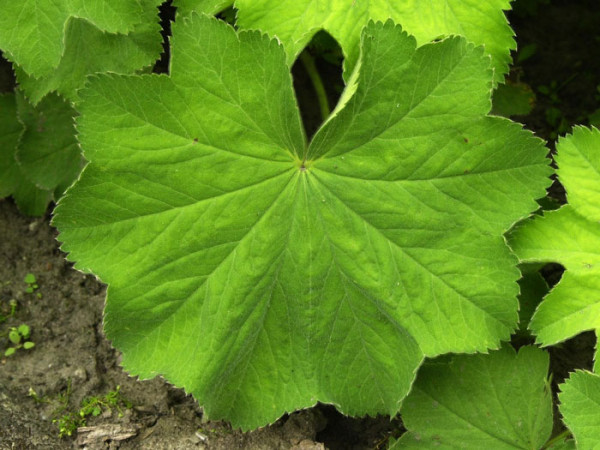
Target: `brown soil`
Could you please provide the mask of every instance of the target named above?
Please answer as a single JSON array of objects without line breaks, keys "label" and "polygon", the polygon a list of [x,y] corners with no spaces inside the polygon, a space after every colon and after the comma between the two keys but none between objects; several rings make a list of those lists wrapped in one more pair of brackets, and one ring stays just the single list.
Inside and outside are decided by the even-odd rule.
[{"label": "brown soil", "polygon": [[[8,313],[11,298],[17,301],[16,313],[0,325],[0,348],[3,352],[10,344],[6,335],[9,328],[25,323],[31,327],[31,340],[36,343],[32,350],[19,349],[13,356],[0,358],[0,449],[64,449],[77,448],[98,449],[298,449],[371,449],[384,442],[394,428],[398,434],[399,424],[385,417],[377,419],[345,419],[331,408],[322,406],[298,412],[283,418],[271,426],[248,433],[232,430],[228,423],[204,421],[201,409],[193,399],[161,379],[140,381],[128,376],[119,366],[119,356],[102,334],[102,317],[105,289],[94,277],[77,272],[65,259],[56,242],[56,232],[49,224],[49,218],[28,218],[21,215],[10,200],[0,200],[0,313]],[[88,429],[81,429],[71,437],[59,438],[59,427],[54,421],[69,411],[78,412],[85,397],[104,395],[118,386],[122,395],[134,406],[119,417],[116,408],[87,420]],[[29,272],[36,276],[39,287],[34,293],[26,293],[25,277]],[[61,398],[67,398],[66,409],[62,408]],[[30,394],[30,388],[37,394],[37,401]]]}]

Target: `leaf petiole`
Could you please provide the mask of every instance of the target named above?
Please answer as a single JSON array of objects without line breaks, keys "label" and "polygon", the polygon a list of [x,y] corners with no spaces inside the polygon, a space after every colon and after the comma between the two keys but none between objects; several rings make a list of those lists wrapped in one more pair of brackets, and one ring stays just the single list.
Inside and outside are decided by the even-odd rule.
[{"label": "leaf petiole", "polygon": [[542,450],[550,448],[555,444],[563,441],[570,436],[572,436],[572,433],[568,430],[566,430],[561,433],[548,441],[542,448]]},{"label": "leaf petiole", "polygon": [[309,76],[315,90],[320,109],[321,115],[324,122],[329,116],[331,111],[329,105],[326,92],[320,75],[317,69],[313,58],[306,50],[300,54],[300,59]]}]

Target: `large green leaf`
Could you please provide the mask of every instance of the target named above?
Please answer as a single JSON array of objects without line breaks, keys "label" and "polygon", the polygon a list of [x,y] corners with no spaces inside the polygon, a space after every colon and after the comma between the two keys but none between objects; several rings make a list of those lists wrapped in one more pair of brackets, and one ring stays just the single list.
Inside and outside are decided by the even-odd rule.
[{"label": "large green leaf", "polygon": [[81,93],[79,138],[89,165],[56,208],[55,222],[64,248],[80,270],[92,272],[108,283],[105,333],[123,353],[123,367],[144,379],[160,374],[194,394],[210,417],[226,418],[244,429],[263,425],[292,410],[325,401],[352,415],[396,412],[424,355],[495,349],[517,325],[517,263],[504,242],[503,233],[536,206],[534,199],[543,195],[550,171],[542,142],[506,119],[489,117],[491,72],[482,51],[457,37],[416,49],[416,41],[390,22],[369,25],[363,33],[362,64],[352,91],[307,147],[282,46],[257,32],[239,33],[220,21],[196,14],[173,26],[171,76],[99,76]]},{"label": "large green leaf", "polygon": [[[6,56],[30,74],[36,77],[47,75],[58,66],[65,49],[65,32],[69,19],[77,18],[85,20],[102,31],[113,33],[127,33],[133,30],[135,25],[141,22],[143,10],[139,0],[18,0],[0,0],[0,47]],[[96,57],[101,57],[96,52]]]},{"label": "large green leaf", "polygon": [[600,328],[600,222],[600,175],[600,130],[576,127],[571,136],[560,139],[557,145],[558,178],[565,187],[569,204],[555,211],[545,212],[543,217],[536,217],[517,228],[511,237],[510,244],[522,261],[541,262],[555,262],[561,264],[567,269],[560,281],[540,305],[532,319],[530,327],[537,337],[537,341],[545,345],[550,345],[569,338],[585,330]]},{"label": "large green leaf", "polygon": [[486,1],[470,0],[375,0],[367,1],[321,0],[236,0],[235,6],[239,9],[237,22],[242,28],[259,29],[279,38],[288,52],[288,63],[292,63],[317,31],[323,29],[330,33],[340,44],[346,58],[345,63],[346,73],[350,73],[359,58],[360,29],[371,19],[384,21],[391,18],[416,38],[419,46],[443,35],[462,35],[472,42],[485,45],[486,53],[492,57],[495,82],[502,81],[510,62],[510,51],[516,48],[512,32],[502,11],[510,9],[510,0],[490,0]]},{"label": "large green leaf", "polygon": [[561,394],[559,394],[560,406],[560,411],[563,417],[563,420],[575,437],[578,449],[596,449],[600,448],[600,375],[584,371],[575,371],[566,382],[560,385]]},{"label": "large green leaf", "polygon": [[86,20],[69,20],[65,26],[64,51],[57,65],[49,72],[37,77],[29,75],[26,67],[16,66],[16,73],[19,86],[33,103],[37,103],[48,93],[54,91],[73,101],[77,100],[76,91],[84,85],[87,75],[101,72],[132,73],[155,62],[162,51],[160,29],[157,6],[162,2],[159,0],[140,0],[143,9],[137,20],[142,20],[127,35],[104,32]]},{"label": "large green leaf", "polygon": [[552,412],[552,398],[547,379],[549,364],[548,353],[533,347],[522,347],[517,354],[509,345],[487,355],[458,355],[445,362],[433,362],[425,365],[420,369],[414,387],[402,406],[402,420],[408,431],[390,448],[395,449],[409,448],[484,449],[540,449],[550,437],[553,425]]}]

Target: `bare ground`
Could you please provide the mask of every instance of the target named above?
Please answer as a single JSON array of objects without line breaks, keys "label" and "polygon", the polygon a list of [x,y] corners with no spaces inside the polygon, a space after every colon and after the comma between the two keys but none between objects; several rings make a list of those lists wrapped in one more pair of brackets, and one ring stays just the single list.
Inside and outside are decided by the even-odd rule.
[{"label": "bare ground", "polygon": [[[10,200],[0,201],[0,313],[9,318],[0,324],[0,356],[11,345],[7,336],[9,328],[28,324],[35,347],[29,350],[19,349],[12,356],[0,358],[0,449],[223,449],[372,449],[384,444],[392,432],[400,433],[399,423],[386,417],[375,419],[350,419],[337,414],[331,407],[320,406],[286,416],[271,426],[249,433],[232,430],[228,423],[205,421],[201,409],[195,400],[161,379],[140,381],[127,375],[119,366],[119,355],[105,338],[102,331],[102,312],[106,288],[93,277],[74,270],[58,247],[56,232],[49,224],[49,217],[29,218],[21,215]],[[118,387],[121,396],[132,404],[130,410],[121,405],[122,418],[116,408],[104,408],[101,414],[87,419],[87,427],[81,427],[71,436],[59,438],[59,424],[53,422],[69,412],[77,413],[86,397],[102,397]],[[27,273],[35,274],[39,288],[32,293],[27,293],[24,279]],[[10,299],[16,300],[17,306],[14,315],[10,315]]]}]

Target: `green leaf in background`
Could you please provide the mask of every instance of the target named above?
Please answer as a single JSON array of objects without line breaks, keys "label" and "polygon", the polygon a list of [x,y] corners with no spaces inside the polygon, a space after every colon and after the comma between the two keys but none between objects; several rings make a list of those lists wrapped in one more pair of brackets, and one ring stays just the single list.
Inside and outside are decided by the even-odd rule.
[{"label": "green leaf in background", "polygon": [[34,77],[28,74],[26,68],[18,66],[15,69],[19,85],[32,103],[36,104],[48,93],[54,91],[73,101],[77,101],[76,92],[85,82],[87,75],[102,72],[131,73],[153,64],[158,58],[162,50],[160,29],[157,6],[162,2],[159,0],[139,0],[143,9],[137,18],[141,22],[133,27],[129,34],[109,34],[99,29],[86,20],[71,19],[67,22],[64,39],[64,52],[55,68],[41,76]]},{"label": "green leaf in background", "polygon": [[31,216],[43,216],[49,204],[54,198],[53,192],[41,189],[37,187],[23,176],[12,194],[12,195],[19,210],[24,214]]},{"label": "green leaf in background", "polygon": [[520,288],[519,301],[519,327],[517,334],[521,337],[530,339],[530,332],[528,328],[531,318],[544,296],[548,293],[549,287],[545,280],[539,272],[540,264],[522,264],[520,268],[522,276],[518,283]]},{"label": "green leaf in background", "polygon": [[565,423],[574,436],[578,449],[596,449],[600,448],[600,375],[584,371],[578,370],[571,374],[569,379],[564,383],[559,386],[561,391],[558,396],[560,403],[559,408]]},{"label": "green leaf in background", "polygon": [[404,425],[408,431],[390,449],[416,448],[469,449],[540,449],[550,437],[553,425],[551,392],[547,381],[549,358],[545,351],[532,347],[522,347],[517,354],[509,345],[488,354],[454,356],[447,362],[426,363],[420,370],[410,395],[404,401],[401,412]]},{"label": "green leaf in background", "polygon": [[233,4],[234,0],[173,0],[173,4],[177,9],[177,13],[179,17],[187,15],[194,11],[211,15],[216,14],[222,11]]},{"label": "green leaf in background", "polygon": [[572,135],[560,139],[557,145],[558,178],[566,190],[569,204],[555,211],[545,212],[543,217],[535,217],[516,228],[508,242],[522,261],[531,262],[554,262],[562,264],[566,269],[560,281],[545,298],[532,318],[530,326],[540,344],[549,345],[562,341],[586,330],[600,328],[600,149],[600,130],[581,127],[575,127]]},{"label": "green leaf in background", "polygon": [[74,122],[74,110],[69,104],[55,95],[49,96],[35,108],[27,102],[21,92],[0,95],[0,198],[12,195],[17,205],[22,212],[28,215],[38,216],[44,214],[49,202],[58,197],[74,180],[80,172],[83,162],[75,137]]},{"label": "green leaf in background", "polygon": [[563,138],[556,150],[561,152],[556,156],[556,161],[559,166],[558,174],[561,184],[565,187],[569,205],[579,214],[587,218],[591,221],[600,222],[600,132],[597,128],[574,127],[572,136]]},{"label": "green leaf in background", "polygon": [[588,118],[590,125],[596,127],[596,128],[600,128],[600,109],[597,109],[588,116]]},{"label": "green leaf in background", "polygon": [[485,45],[486,53],[491,56],[495,83],[501,82],[508,71],[510,60],[510,51],[516,48],[513,33],[504,14],[510,7],[510,0],[489,0],[484,2],[476,0],[394,0],[355,1],[329,0],[237,0],[234,5],[238,10],[237,23],[241,28],[258,29],[280,38],[287,52],[289,65],[293,62],[316,32],[323,29],[330,33],[340,44],[345,56],[345,71],[347,79],[359,57],[360,30],[370,19],[384,21],[390,18],[416,37],[418,44],[422,45],[443,35],[462,35],[477,45]]},{"label": "green leaf in background", "polygon": [[53,196],[52,192],[38,188],[27,179],[23,171],[17,162],[16,155],[20,136],[24,131],[24,126],[18,121],[15,94],[0,94],[0,198],[12,195],[20,211],[27,215],[38,216],[44,213]]},{"label": "green leaf in background", "polygon": [[196,14],[173,26],[171,76],[98,76],[81,92],[79,138],[89,164],[54,212],[63,247],[80,270],[95,273],[108,284],[105,324],[106,335],[123,354],[123,367],[144,379],[160,375],[195,395],[210,418],[225,418],[245,430],[267,424],[286,412],[323,402],[332,404],[348,415],[396,413],[424,356],[497,348],[516,326],[519,271],[502,235],[514,222],[536,208],[535,198],[543,196],[550,172],[541,141],[506,119],[488,117],[492,73],[483,51],[457,37],[416,49],[416,41],[391,22],[370,24],[363,33],[362,63],[352,90],[307,147],[283,47],[259,32],[236,32],[223,22]]},{"label": "green leaf in background", "polygon": [[12,92],[5,94],[0,94],[0,198],[10,196],[15,190],[18,185],[20,177],[16,164],[15,154],[20,136],[23,130],[23,125],[17,120],[15,96]]},{"label": "green leaf in background", "polygon": [[[65,31],[69,28],[67,23],[75,18],[85,20],[100,30],[112,33],[127,33],[133,30],[135,25],[140,23],[143,16],[143,10],[139,0],[56,0],[52,1],[34,0],[0,0],[0,48],[8,59],[20,66],[28,73],[36,77],[48,75],[58,66],[65,49]],[[102,59],[105,55],[96,54],[97,59]]]},{"label": "green leaf in background", "polygon": [[524,83],[516,83],[508,81],[505,84],[499,85],[493,94],[493,101],[492,114],[508,117],[519,115],[526,115],[530,113],[535,104],[536,96],[530,86]]},{"label": "green leaf in background", "polygon": [[77,177],[83,165],[80,150],[75,137],[74,118],[75,112],[69,103],[54,94],[46,97],[37,107],[33,107],[19,91],[16,97],[17,105],[17,114],[24,127],[15,157],[24,176],[32,183],[40,189],[51,191],[62,185],[68,186]]}]

